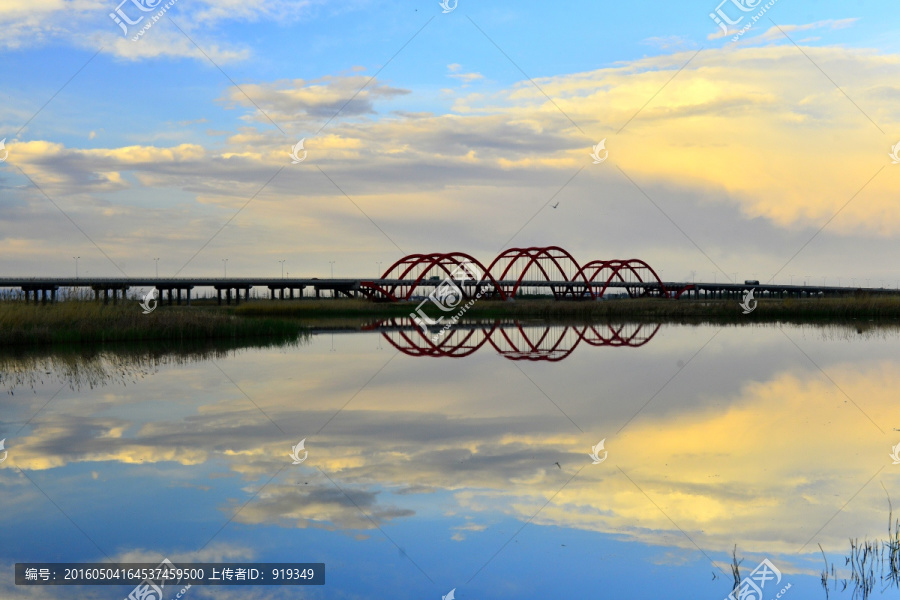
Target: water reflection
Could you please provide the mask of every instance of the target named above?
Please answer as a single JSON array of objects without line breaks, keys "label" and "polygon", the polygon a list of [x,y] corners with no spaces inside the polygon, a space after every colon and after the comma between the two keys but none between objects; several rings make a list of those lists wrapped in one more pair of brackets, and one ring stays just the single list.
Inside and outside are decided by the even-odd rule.
[{"label": "water reflection", "polygon": [[0,352],[0,389],[12,395],[18,389],[31,388],[51,382],[60,382],[74,390],[109,385],[123,385],[133,384],[157,372],[163,365],[183,365],[193,362],[221,359],[239,352],[265,348],[291,348],[308,342],[308,336],[301,336],[296,340],[289,342],[271,342],[263,340],[196,340],[178,343],[160,342],[145,344],[118,343],[109,345],[86,345],[35,349],[31,348],[11,348]]},{"label": "water reflection", "polygon": [[[0,438],[8,438],[9,459],[0,466],[0,564],[26,560],[95,560],[139,553],[185,561],[199,551],[250,560],[322,560],[328,565],[327,590],[309,590],[309,597],[370,597],[385,590],[398,599],[439,597],[455,587],[459,598],[582,597],[602,589],[604,596],[691,598],[723,598],[729,593],[728,564],[735,543],[747,571],[767,557],[782,571],[793,598],[822,598],[820,544],[840,577],[847,539],[882,536],[888,509],[885,492],[900,498],[900,473],[887,454],[899,441],[900,335],[883,329],[864,335],[799,327],[613,326],[595,337],[588,326],[490,323],[463,328],[452,336],[472,336],[447,354],[459,360],[416,360],[428,348],[402,345],[417,334],[405,324],[379,324],[367,331],[319,334],[292,348],[260,348],[158,364],[143,378],[107,382],[104,388],[68,387],[54,397],[59,381],[34,381],[34,392],[4,399]],[[290,448],[303,438],[310,457],[301,465],[291,465]],[[609,460],[593,466],[587,452],[604,438]],[[227,588],[197,589],[196,597],[230,597]],[[6,574],[0,576],[0,597],[18,596]],[[256,597],[288,597],[291,590],[260,589]],[[60,587],[44,597],[90,597]],[[589,343],[600,340],[643,340],[640,345]]]},{"label": "water reflection", "polygon": [[483,347],[488,346],[498,354],[510,360],[557,361],[565,359],[582,343],[593,346],[640,347],[649,342],[660,328],[661,324],[610,323],[578,325],[570,324],[524,324],[517,320],[474,321],[458,324],[442,336],[436,337],[435,332],[423,330],[409,317],[380,320],[366,326],[364,330],[379,331],[391,346],[408,356],[419,356],[460,358],[472,355]]}]

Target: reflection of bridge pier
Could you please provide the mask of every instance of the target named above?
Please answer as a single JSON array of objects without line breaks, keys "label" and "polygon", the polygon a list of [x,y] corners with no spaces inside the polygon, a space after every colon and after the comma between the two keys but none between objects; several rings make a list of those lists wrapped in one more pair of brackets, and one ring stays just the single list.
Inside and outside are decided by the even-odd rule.
[{"label": "reflection of bridge pier", "polygon": [[558,361],[566,359],[582,342],[591,346],[638,347],[645,345],[655,336],[661,325],[629,323],[618,324],[564,325],[559,324],[537,325],[525,325],[515,320],[498,320],[486,323],[456,324],[438,339],[434,337],[442,329],[436,328],[426,334],[410,317],[399,317],[380,321],[364,329],[381,332],[384,338],[399,351],[410,356],[422,356],[460,358],[472,355],[484,346],[492,347],[498,354],[510,360],[547,361]]}]

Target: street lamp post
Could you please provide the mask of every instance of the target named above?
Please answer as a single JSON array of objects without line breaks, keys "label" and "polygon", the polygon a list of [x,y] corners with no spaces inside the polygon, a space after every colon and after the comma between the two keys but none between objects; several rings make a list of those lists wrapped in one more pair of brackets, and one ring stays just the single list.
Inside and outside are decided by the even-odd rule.
[{"label": "street lamp post", "polygon": [[155,261],[155,270],[157,280],[159,276],[158,273],[158,261],[161,259],[157,258],[152,259]]},{"label": "street lamp post", "polygon": [[331,266],[331,277],[333,280],[334,276],[334,272],[333,271],[334,265],[336,261],[329,261],[329,262]]},{"label": "street lamp post", "polygon": [[377,276],[380,278],[382,274],[381,267],[382,261],[376,261],[376,263],[378,267]]},{"label": "street lamp post", "polygon": [[284,267],[285,259],[277,261],[280,263],[281,263],[281,269],[282,279],[284,279]]},{"label": "street lamp post", "polygon": [[78,279],[78,261],[80,258],[80,257],[81,256],[73,257],[74,261],[75,259],[75,271],[76,279]]},{"label": "street lamp post", "polygon": [[227,278],[227,263],[229,259],[225,258],[223,260],[222,258],[223,266],[223,274],[224,278]]}]

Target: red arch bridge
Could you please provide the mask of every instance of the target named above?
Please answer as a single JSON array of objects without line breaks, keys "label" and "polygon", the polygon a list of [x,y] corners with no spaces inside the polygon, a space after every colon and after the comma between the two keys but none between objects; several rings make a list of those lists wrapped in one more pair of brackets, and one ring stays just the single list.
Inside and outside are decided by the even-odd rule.
[{"label": "red arch bridge", "polygon": [[410,317],[383,319],[365,327],[365,330],[381,332],[384,339],[400,352],[414,357],[442,357],[463,358],[473,354],[482,348],[493,348],[498,354],[510,360],[545,361],[560,361],[567,357],[582,343],[596,347],[604,346],[617,347],[640,347],[649,342],[659,330],[661,324],[637,324],[631,323],[583,325],[524,325],[514,320],[498,320],[489,323],[483,322],[459,323],[440,337],[422,330]]},{"label": "red arch bridge", "polygon": [[467,297],[475,296],[506,300],[525,294],[551,292],[555,299],[598,299],[611,290],[626,293],[629,297],[646,296],[677,298],[694,286],[687,283],[668,288],[649,264],[639,259],[593,260],[581,266],[567,250],[557,246],[543,247],[511,248],[503,252],[486,266],[469,254],[458,252],[407,255],[391,265],[378,280],[360,281],[360,291],[372,300],[381,301],[410,300],[423,295],[424,289],[457,288]]}]

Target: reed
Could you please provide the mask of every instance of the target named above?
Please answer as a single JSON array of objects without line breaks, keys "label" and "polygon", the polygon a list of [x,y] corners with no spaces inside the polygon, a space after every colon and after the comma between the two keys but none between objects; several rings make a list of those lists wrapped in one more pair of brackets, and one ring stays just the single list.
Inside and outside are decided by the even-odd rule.
[{"label": "reed", "polygon": [[0,302],[0,346],[67,344],[99,342],[211,339],[231,339],[255,337],[265,337],[288,341],[296,338],[303,330],[303,326],[295,320],[267,318],[255,319],[235,317],[230,311],[195,307],[162,307],[146,315],[134,304],[106,305],[88,301],[68,301],[51,305],[39,306],[16,302]]},{"label": "reed", "polygon": [[[850,548],[849,554],[845,558],[845,567],[849,569],[847,576],[840,579],[843,591],[852,585],[852,597],[867,600],[879,586],[882,592],[889,588],[900,588],[900,520],[894,519],[891,499],[885,488],[889,508],[887,534],[887,538],[873,540],[853,538],[849,540]],[[828,596],[829,565],[826,557],[825,567],[819,579]],[[830,567],[830,576],[832,583],[832,591],[837,590],[838,576],[833,562]]]}]

